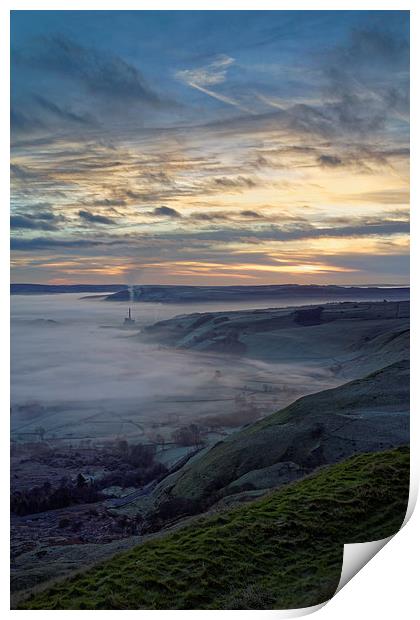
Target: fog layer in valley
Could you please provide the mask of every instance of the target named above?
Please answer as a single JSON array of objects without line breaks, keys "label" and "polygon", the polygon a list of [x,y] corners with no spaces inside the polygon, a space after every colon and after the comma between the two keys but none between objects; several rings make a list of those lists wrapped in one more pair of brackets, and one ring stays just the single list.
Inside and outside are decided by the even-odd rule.
[{"label": "fog layer in valley", "polygon": [[144,435],[148,427],[164,422],[171,426],[199,420],[211,416],[231,415],[240,408],[244,417],[228,424],[238,426],[284,405],[301,395],[337,384],[337,379],[327,370],[310,368],[297,364],[270,364],[245,358],[234,358],[175,350],[141,342],[136,334],[145,325],[181,314],[203,311],[233,310],[255,307],[255,303],[209,304],[192,305],[134,304],[133,309],[136,330],[122,330],[123,320],[127,313],[127,303],[107,303],[97,298],[81,299],[79,294],[12,296],[12,433],[15,439],[28,440],[41,424],[49,438],[103,438],[121,435],[134,439]]}]

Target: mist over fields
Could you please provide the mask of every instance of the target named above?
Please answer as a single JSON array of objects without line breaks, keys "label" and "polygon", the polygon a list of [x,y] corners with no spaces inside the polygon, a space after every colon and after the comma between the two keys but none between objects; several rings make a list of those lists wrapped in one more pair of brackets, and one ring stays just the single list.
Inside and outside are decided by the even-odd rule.
[{"label": "mist over fields", "polygon": [[141,341],[137,333],[143,326],[178,315],[200,311],[236,310],[255,307],[255,303],[163,305],[151,303],[133,305],[136,330],[122,330],[123,320],[127,313],[127,303],[106,303],[100,298],[81,299],[80,293],[79,294],[12,296],[12,373],[11,391],[12,413],[12,434],[26,440],[41,423],[48,435],[57,438],[85,438],[110,437],[121,434],[133,439],[144,434],[144,426],[166,420],[171,423],[194,421],[203,416],[233,412],[236,395],[250,382],[269,382],[274,388],[272,394],[262,395],[254,404],[261,414],[269,413],[300,395],[337,384],[337,380],[327,370],[296,364],[272,364],[245,358],[232,358],[171,349]]}]

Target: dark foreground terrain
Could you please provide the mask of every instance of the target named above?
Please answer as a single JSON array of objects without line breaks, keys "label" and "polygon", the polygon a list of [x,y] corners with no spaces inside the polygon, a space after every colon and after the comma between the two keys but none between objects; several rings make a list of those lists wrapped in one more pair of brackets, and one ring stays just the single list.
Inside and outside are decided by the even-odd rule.
[{"label": "dark foreground terrain", "polygon": [[[402,361],[334,389],[303,397],[288,407],[241,430],[211,448],[200,451],[174,472],[168,472],[159,483],[146,492],[134,494],[134,500],[129,502],[92,498],[94,503],[13,518],[16,553],[12,569],[14,600],[19,600],[35,587],[56,577],[69,575],[76,569],[111,557],[120,550],[128,549],[155,536],[167,536],[171,528],[177,528],[204,513],[225,512],[242,505],[252,504],[268,493],[286,488],[311,474],[324,476],[338,462],[358,454],[373,453],[356,463],[368,463],[378,475],[383,463],[383,451],[398,446],[402,448],[409,442],[408,390],[408,361]],[[333,519],[335,529],[336,515],[333,508],[336,504],[341,523],[337,531],[348,523],[345,511],[350,505],[349,522],[360,510],[357,505],[370,485],[359,479],[361,495],[340,504],[340,494],[333,485],[327,493],[327,483],[322,486],[331,503],[314,520]],[[392,528],[385,513],[373,503],[366,506],[366,520],[358,523],[358,542],[379,538],[380,531],[371,530],[371,524]],[[205,534],[204,539],[209,549],[199,548],[200,558],[219,573],[217,544],[213,549],[214,534]],[[372,477],[372,484],[378,494],[386,496],[392,491],[392,468],[382,478]],[[306,582],[305,556],[288,574],[294,574],[303,592]],[[301,539],[300,525],[283,539],[294,549]],[[232,561],[243,561],[235,549],[237,542],[225,539],[224,544],[232,553]],[[179,589],[188,591],[187,569],[179,571]],[[144,563],[146,574],[152,570],[149,586],[157,579],[154,559],[150,565]],[[295,503],[296,514],[291,518],[291,527],[302,518],[300,507]],[[162,573],[157,580],[156,587],[160,592],[164,572],[162,566]],[[125,601],[116,598],[111,606],[126,605]],[[342,534],[356,541],[353,529]],[[399,498],[404,506],[408,496],[405,490]],[[254,564],[253,551],[250,546],[248,562]],[[273,567],[273,576],[278,577],[280,568]],[[225,603],[216,596],[214,606]],[[185,604],[175,601],[170,609]],[[295,487],[303,489],[299,496],[303,498],[306,486]],[[253,577],[250,582],[251,594],[254,590]],[[231,537],[231,530],[225,530],[226,537]],[[405,474],[400,472],[401,480],[403,484]],[[352,483],[346,492],[354,491]],[[393,455],[406,454],[397,450]],[[279,529],[281,535],[289,530]],[[277,605],[286,605],[287,599]],[[328,545],[334,540],[332,533]],[[271,597],[267,605],[274,604]],[[187,581],[182,585],[183,574]]]},{"label": "dark foreground terrain", "polygon": [[403,522],[407,505],[409,478],[409,449],[401,449],[353,457],[342,463],[321,469],[305,479],[285,487],[257,501],[201,519],[161,538],[147,542],[33,596],[20,606],[26,609],[280,609],[311,606],[325,601],[333,595],[340,579],[343,544],[384,538],[396,532]]}]

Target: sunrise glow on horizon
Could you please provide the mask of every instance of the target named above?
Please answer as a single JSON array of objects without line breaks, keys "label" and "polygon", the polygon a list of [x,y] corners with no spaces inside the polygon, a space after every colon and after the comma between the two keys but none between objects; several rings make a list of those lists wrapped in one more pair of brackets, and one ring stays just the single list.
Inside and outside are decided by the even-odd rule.
[{"label": "sunrise glow on horizon", "polygon": [[135,11],[12,11],[12,282],[95,283],[119,282],[154,284],[408,284],[409,258],[409,13],[405,11]]}]

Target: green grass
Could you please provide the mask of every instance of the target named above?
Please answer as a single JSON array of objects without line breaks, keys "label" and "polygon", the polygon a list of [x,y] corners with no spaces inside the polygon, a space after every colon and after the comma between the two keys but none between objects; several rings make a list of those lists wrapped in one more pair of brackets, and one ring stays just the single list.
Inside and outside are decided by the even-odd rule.
[{"label": "green grass", "polygon": [[161,538],[150,541],[34,595],[20,606],[26,609],[280,609],[310,606],[324,601],[333,595],[340,579],[343,544],[380,539],[395,533],[404,519],[409,489],[409,453],[407,447],[380,453],[359,455],[339,464],[323,468],[310,476],[249,504],[197,520],[193,523]]},{"label": "green grass", "polygon": [[[218,443],[158,487],[154,495],[160,501],[159,492],[165,500],[168,488],[172,497],[182,497],[211,505],[229,492],[226,487],[248,472],[265,468],[284,461],[292,461],[306,468],[317,448],[325,448],[329,453],[339,441],[330,435],[331,427],[343,425],[343,415],[350,415],[359,408],[367,413],[382,407],[386,410],[389,406],[398,403],[402,410],[409,410],[409,362],[405,360],[388,366],[367,376],[330,389],[302,397],[283,409],[231,435],[223,441]],[[358,438],[353,447],[348,441],[347,446],[337,446],[338,459],[342,460],[356,452],[361,452],[366,444],[363,436]],[[377,421],[379,435],[382,422],[380,418],[373,418],[371,422]],[[317,434],[317,427],[323,429]],[[378,443],[377,451],[381,449]]]}]

